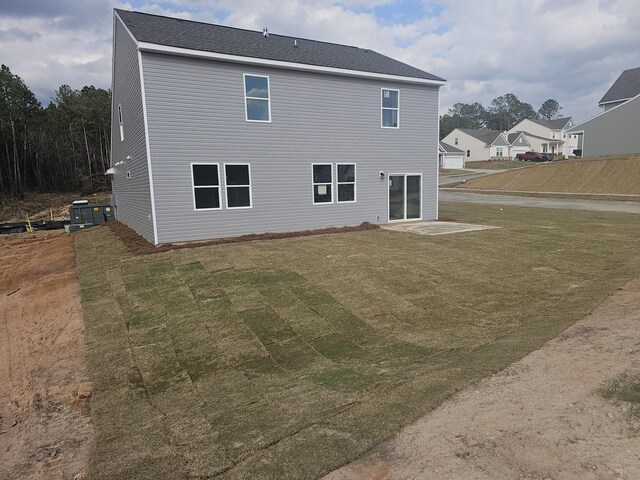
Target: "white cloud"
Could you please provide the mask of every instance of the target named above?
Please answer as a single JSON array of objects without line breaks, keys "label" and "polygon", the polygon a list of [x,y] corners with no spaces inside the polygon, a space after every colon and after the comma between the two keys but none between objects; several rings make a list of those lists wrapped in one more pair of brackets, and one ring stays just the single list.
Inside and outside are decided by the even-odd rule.
[{"label": "white cloud", "polygon": [[[87,84],[109,88],[111,72],[111,8],[117,6],[160,14],[260,30],[266,25],[271,32],[367,47],[446,78],[449,83],[442,89],[441,106],[443,111],[454,103],[480,101],[487,106],[494,97],[510,92],[537,108],[546,98],[556,98],[564,107],[564,112],[581,119],[597,112],[597,101],[623,69],[640,66],[640,11],[635,0],[500,0],[470,2],[466,0],[423,0],[423,8],[413,9],[419,15],[407,22],[407,2],[387,0],[283,0],[277,3],[252,0],[129,0],[128,4],[113,0],[50,0],[43,3],[36,0],[4,0],[0,5],[0,57],[16,74],[21,75],[41,99],[47,100],[61,83],[68,83],[75,89]],[[384,12],[394,11],[394,4],[405,20],[400,23],[394,15],[381,18],[375,7],[383,7]]]}]

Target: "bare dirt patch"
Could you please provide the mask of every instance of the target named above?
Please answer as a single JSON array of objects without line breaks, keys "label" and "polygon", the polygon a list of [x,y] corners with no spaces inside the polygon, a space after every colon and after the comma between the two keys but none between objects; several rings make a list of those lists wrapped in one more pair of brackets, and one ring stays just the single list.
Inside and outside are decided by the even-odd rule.
[{"label": "bare dirt patch", "polygon": [[39,232],[29,235],[11,235],[0,238],[0,381],[0,479],[72,479],[86,470],[93,439],[93,427],[90,416],[91,385],[87,377],[83,319],[79,298],[73,238],[58,232]]},{"label": "bare dirt patch", "polygon": [[640,479],[640,420],[634,403],[607,397],[612,383],[619,382],[619,378],[638,378],[640,370],[640,279],[635,279],[607,300],[591,314],[533,353],[501,372],[462,392],[364,457],[326,476],[326,480],[357,480],[463,478],[468,479]]},{"label": "bare dirt patch", "polygon": [[261,240],[269,240],[309,236],[371,230],[379,228],[379,226],[365,222],[358,226],[350,227],[337,227],[293,232],[275,233],[254,234],[196,242],[192,242],[177,244],[167,244],[159,246],[155,246],[126,225],[119,222],[110,222],[107,225],[125,245],[129,252],[138,255],[142,255],[165,252],[168,251],[223,244],[247,242]]},{"label": "bare dirt patch", "polygon": [[44,219],[49,219],[52,212],[55,220],[63,220],[69,218],[69,208],[74,200],[85,199],[93,203],[105,203],[109,201],[109,193],[104,192],[85,195],[75,192],[67,192],[65,193],[30,193],[26,194],[20,199],[9,197],[0,197],[0,222],[16,222],[25,220],[25,214],[28,214],[32,220]]}]

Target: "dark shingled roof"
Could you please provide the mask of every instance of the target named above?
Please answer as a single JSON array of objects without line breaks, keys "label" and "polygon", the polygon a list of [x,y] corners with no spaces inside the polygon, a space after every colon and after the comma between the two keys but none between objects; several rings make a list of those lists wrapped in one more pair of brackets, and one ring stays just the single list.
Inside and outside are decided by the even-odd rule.
[{"label": "dark shingled roof", "polygon": [[[320,66],[439,81],[445,81],[436,76],[373,51],[356,47],[280,35],[270,34],[267,39],[260,32],[155,15],[116,9],[117,14],[138,41],[160,45],[231,55]],[[297,48],[293,43],[297,39]]]},{"label": "dark shingled roof", "polygon": [[459,153],[463,155],[464,151],[459,149],[444,142],[440,141],[439,143],[444,152],[449,153]]},{"label": "dark shingled roof", "polygon": [[606,93],[600,101],[599,105],[606,103],[624,100],[632,98],[640,94],[640,67],[637,68],[629,69],[622,72],[622,73]]},{"label": "dark shingled roof", "polygon": [[490,146],[495,140],[502,132],[499,130],[477,129],[471,129],[461,128],[459,130],[482,141]]},{"label": "dark shingled roof", "polygon": [[553,130],[560,130],[565,127],[570,120],[572,120],[572,117],[565,117],[557,119],[552,120],[538,119],[528,119],[533,122],[546,127]]}]

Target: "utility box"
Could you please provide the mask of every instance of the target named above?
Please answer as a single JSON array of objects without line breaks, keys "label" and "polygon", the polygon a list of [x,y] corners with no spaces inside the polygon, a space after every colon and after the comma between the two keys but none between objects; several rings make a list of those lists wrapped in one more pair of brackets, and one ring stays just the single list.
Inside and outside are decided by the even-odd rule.
[{"label": "utility box", "polygon": [[74,201],[69,211],[72,224],[85,224],[98,225],[115,219],[113,206],[109,204],[89,204],[89,202],[85,200],[78,201]]}]

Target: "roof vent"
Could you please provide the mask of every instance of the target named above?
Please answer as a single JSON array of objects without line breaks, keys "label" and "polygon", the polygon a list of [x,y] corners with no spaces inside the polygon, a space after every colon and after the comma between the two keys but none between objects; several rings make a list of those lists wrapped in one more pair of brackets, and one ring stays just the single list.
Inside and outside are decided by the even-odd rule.
[{"label": "roof vent", "polygon": [[298,43],[296,38],[294,41],[294,47],[296,48],[298,47]]},{"label": "roof vent", "polygon": [[263,33],[262,33],[264,38],[268,38],[269,37],[269,33],[267,27],[264,27],[263,29]]}]

